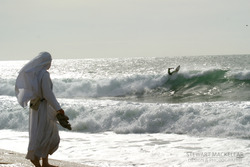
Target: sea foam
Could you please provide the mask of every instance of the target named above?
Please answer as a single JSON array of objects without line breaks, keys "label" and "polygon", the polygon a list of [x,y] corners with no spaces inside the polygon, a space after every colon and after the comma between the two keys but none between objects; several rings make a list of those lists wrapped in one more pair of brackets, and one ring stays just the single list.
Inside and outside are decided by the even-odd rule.
[{"label": "sea foam", "polygon": [[[75,99],[58,99],[69,118],[72,125],[73,131],[94,133],[110,131],[123,134],[132,133],[164,133],[185,134],[197,136],[203,136],[249,138],[250,134],[249,130],[250,126],[250,113],[249,115],[250,106],[250,102],[217,102],[195,103],[166,104],[158,103],[146,103],[122,101],[105,100]],[[0,123],[1,129],[28,130],[28,109],[22,109],[17,103],[14,98],[9,98],[8,101],[1,102]]]},{"label": "sea foam", "polygon": [[103,100],[101,104],[94,101],[89,101],[81,102],[82,106],[79,106],[79,100],[76,105],[71,102],[67,108],[67,112],[72,119],[73,129],[77,131],[90,132],[96,132],[113,131],[117,133],[165,133],[186,134],[198,136],[213,136],[230,137],[249,138],[250,134],[248,130],[250,127],[250,114],[249,116],[250,103],[246,102],[219,102],[197,103],[169,104],[136,103],[132,102],[120,102],[107,100]]}]

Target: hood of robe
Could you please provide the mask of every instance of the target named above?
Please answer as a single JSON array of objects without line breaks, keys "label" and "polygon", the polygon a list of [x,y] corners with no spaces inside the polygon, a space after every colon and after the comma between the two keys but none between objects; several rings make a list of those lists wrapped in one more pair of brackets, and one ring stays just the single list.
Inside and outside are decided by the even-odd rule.
[{"label": "hood of robe", "polygon": [[46,52],[41,52],[41,53],[26,64],[24,66],[20,71],[18,76],[16,80],[15,89],[16,96],[19,103],[22,107],[28,106],[27,105],[28,101],[38,96],[41,96],[41,92],[39,86],[39,82],[40,82],[43,75],[50,67],[52,60],[50,53]]}]

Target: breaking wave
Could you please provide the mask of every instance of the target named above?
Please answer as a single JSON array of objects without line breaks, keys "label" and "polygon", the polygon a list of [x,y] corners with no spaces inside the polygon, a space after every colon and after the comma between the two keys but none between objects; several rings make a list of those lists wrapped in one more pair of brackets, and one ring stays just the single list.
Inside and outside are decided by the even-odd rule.
[{"label": "breaking wave", "polygon": [[[179,103],[175,104],[161,103],[146,103],[122,101],[105,100],[59,99],[63,109],[69,117],[73,130],[79,132],[96,133],[110,131],[122,134],[133,133],[165,133],[184,134],[196,136],[230,137],[243,138],[250,138],[250,116],[249,112],[250,106],[250,102],[213,102],[191,103]],[[17,103],[15,97],[1,97],[0,116],[0,129],[28,130],[28,109],[22,109]]]},{"label": "breaking wave", "polygon": [[[245,71],[235,72],[219,69],[210,69],[212,70],[200,71],[184,71],[173,76],[156,74],[158,75],[135,75],[118,77],[91,79],[87,78],[83,79],[67,78],[53,80],[54,84],[54,91],[57,96],[63,98],[98,98],[102,97],[123,99],[142,100],[149,101],[154,98],[154,102],[185,102],[192,101],[190,102],[215,101],[220,101],[231,100],[242,101],[250,100],[248,93],[250,90],[250,71]],[[1,79],[0,84],[0,95],[14,96],[14,87],[15,79]]]},{"label": "breaking wave", "polygon": [[210,101],[225,100],[248,100],[250,99],[246,92],[250,90],[250,71],[246,72],[231,73],[230,71],[217,69],[202,71],[188,71],[180,73],[174,76],[164,75],[134,75],[123,77],[117,77],[113,78],[96,80],[86,79],[81,80],[75,79],[55,80],[55,92],[61,97],[90,97],[94,98],[99,97],[119,97],[120,99],[123,97],[127,99],[130,98],[137,98],[146,100],[154,97],[155,100],[165,100],[165,102],[205,101],[212,100]]}]

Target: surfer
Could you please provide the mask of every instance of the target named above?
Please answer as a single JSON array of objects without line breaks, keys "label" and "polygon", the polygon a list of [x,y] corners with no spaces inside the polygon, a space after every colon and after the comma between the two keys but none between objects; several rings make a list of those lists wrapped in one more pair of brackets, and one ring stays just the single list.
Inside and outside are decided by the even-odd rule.
[{"label": "surfer", "polygon": [[174,73],[169,70],[173,69],[175,68],[173,68],[168,68],[168,74],[171,75]]},{"label": "surfer", "polygon": [[173,68],[168,68],[168,74],[171,75],[178,72],[180,68],[180,64],[176,69],[171,72],[172,69],[175,69]]}]

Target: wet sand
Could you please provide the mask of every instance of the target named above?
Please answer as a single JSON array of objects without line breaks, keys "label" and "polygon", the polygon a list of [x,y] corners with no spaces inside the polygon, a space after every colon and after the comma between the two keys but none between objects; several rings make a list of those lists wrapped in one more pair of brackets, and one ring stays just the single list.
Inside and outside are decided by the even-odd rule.
[{"label": "wet sand", "polygon": [[[23,154],[11,151],[5,150],[0,149],[0,167],[34,167],[30,161],[26,159],[25,160],[25,155]],[[69,162],[58,160],[49,159],[50,164],[53,165],[61,167],[91,167],[86,165],[70,162]]]}]

